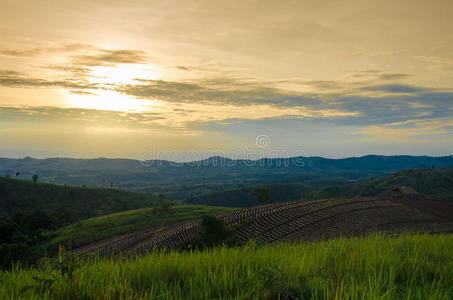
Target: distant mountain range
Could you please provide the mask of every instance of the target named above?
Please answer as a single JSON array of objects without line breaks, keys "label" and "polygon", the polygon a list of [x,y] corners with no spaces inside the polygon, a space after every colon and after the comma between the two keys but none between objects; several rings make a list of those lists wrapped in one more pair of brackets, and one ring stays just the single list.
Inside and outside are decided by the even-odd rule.
[{"label": "distant mountain range", "polygon": [[14,178],[18,171],[18,178],[30,180],[34,174],[39,175],[39,181],[44,182],[75,185],[86,185],[110,187],[111,183],[114,187],[134,191],[152,193],[163,193],[169,198],[182,200],[207,193],[230,189],[235,189],[260,184],[291,183],[301,183],[309,185],[314,189],[326,187],[359,180],[384,176],[400,170],[426,167],[435,168],[453,167],[453,156],[438,157],[422,156],[390,156],[368,155],[368,156],[337,159],[330,159],[319,157],[298,157],[287,159],[263,159],[254,161],[238,160],[232,160],[220,157],[214,157],[200,161],[185,163],[178,163],[160,160],[150,161],[142,161],[126,159],[109,159],[105,158],[89,159],[56,158],[42,159],[31,158],[17,159],[0,158],[0,175],[9,175]]}]

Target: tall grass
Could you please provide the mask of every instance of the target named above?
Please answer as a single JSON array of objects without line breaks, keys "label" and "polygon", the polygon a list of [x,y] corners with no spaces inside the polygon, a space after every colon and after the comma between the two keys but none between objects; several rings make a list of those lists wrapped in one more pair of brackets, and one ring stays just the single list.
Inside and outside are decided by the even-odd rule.
[{"label": "tall grass", "polygon": [[453,235],[406,235],[394,238],[382,235],[373,235],[361,238],[342,238],[321,242],[260,246],[252,243],[238,248],[217,248],[203,251],[183,252],[152,252],[145,256],[131,260],[115,259],[93,259],[70,267],[64,256],[55,264],[47,264],[40,268],[22,269],[16,266],[13,270],[0,272],[0,299],[158,299],[453,299]]}]

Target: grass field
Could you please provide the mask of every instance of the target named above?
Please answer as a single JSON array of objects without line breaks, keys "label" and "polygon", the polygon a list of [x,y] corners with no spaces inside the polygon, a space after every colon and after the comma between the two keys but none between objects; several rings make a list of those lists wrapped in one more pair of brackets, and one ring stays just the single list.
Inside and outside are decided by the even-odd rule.
[{"label": "grass field", "polygon": [[76,259],[71,255],[61,256],[59,261],[30,269],[15,268],[10,271],[0,271],[0,299],[20,298],[25,299],[453,299],[453,235],[406,235],[394,238],[381,235],[373,235],[361,238],[340,239],[318,242],[294,244],[276,244],[265,246],[251,244],[238,248],[217,248],[203,251],[185,252],[156,252],[131,260],[95,259],[87,263]]},{"label": "grass field", "polygon": [[164,210],[159,210],[159,208],[147,208],[131,210],[88,219],[77,222],[61,228],[56,231],[56,237],[51,240],[47,248],[70,241],[74,248],[100,240],[149,228],[158,226],[165,225],[184,220],[196,218],[206,214],[216,214],[231,211],[231,208],[203,206],[201,205],[178,205],[169,207]]}]

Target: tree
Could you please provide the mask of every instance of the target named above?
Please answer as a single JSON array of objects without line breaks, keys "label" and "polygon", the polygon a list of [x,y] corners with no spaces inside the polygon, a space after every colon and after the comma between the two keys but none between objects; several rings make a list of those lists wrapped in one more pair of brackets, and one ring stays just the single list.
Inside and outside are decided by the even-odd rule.
[{"label": "tree", "polygon": [[35,176],[34,174],[32,178],[33,182],[37,182],[39,177],[37,177],[39,176],[35,174]]},{"label": "tree", "polygon": [[226,240],[228,235],[224,220],[218,218],[214,216],[208,215],[204,215],[202,218],[200,234],[201,245],[204,246],[210,247],[218,245]]},{"label": "tree", "polygon": [[262,187],[258,186],[254,188],[253,188],[252,192],[255,197],[260,204],[264,204],[266,202],[270,201],[270,189],[266,187]]}]

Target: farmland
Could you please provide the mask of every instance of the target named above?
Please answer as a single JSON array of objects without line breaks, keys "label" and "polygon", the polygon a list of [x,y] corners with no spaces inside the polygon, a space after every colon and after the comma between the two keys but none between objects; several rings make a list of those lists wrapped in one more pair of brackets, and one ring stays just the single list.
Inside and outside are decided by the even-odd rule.
[{"label": "farmland", "polygon": [[[365,197],[355,198],[338,198],[310,201],[303,201],[276,203],[242,209],[220,214],[216,217],[223,219],[230,232],[229,240],[244,243],[253,239],[263,243],[273,243],[283,241],[297,242],[302,240],[309,241],[342,236],[350,236],[361,235],[376,232],[388,232],[392,234],[398,234],[408,232],[453,232],[453,205],[449,203],[421,199]],[[131,254],[144,254],[156,248],[161,249],[184,249],[191,248],[196,244],[200,229],[200,219],[194,219],[167,226],[146,230],[101,243],[86,246],[76,251],[99,253],[103,255],[109,255],[127,252]]]},{"label": "farmland", "polygon": [[101,240],[111,238],[116,239],[120,238],[119,236],[143,230],[156,227],[161,227],[170,224],[199,217],[205,214],[216,214],[232,210],[228,208],[203,206],[199,205],[176,205],[167,207],[154,207],[131,210],[88,219],[77,222],[58,229],[55,233],[55,237],[48,242],[47,248],[58,248],[59,243],[68,247],[78,247]]}]

